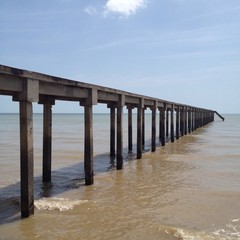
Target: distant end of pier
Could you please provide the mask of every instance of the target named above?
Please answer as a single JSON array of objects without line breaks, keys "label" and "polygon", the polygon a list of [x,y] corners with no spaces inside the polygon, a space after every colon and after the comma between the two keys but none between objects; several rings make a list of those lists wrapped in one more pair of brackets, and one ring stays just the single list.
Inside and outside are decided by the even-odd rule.
[{"label": "distant end of pier", "polygon": [[216,110],[215,113],[216,114],[224,121],[226,119],[224,117],[220,115]]}]

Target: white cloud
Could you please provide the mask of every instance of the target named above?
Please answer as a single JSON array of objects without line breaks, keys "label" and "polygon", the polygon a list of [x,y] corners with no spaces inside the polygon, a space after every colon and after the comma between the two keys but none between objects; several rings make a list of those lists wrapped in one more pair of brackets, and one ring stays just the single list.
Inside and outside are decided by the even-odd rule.
[{"label": "white cloud", "polygon": [[96,15],[98,13],[96,8],[90,5],[91,6],[87,6],[84,10],[84,12],[85,12],[90,15]]},{"label": "white cloud", "polygon": [[108,0],[104,8],[105,8],[105,12],[103,13],[107,14],[105,15],[113,13],[118,14],[122,16],[126,16],[126,17],[134,14],[140,9],[145,7],[147,3],[147,0]]}]

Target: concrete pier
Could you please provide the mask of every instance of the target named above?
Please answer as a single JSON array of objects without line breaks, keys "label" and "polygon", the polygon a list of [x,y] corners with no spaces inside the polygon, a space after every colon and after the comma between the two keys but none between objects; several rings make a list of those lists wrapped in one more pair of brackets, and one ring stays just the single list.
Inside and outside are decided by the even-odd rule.
[{"label": "concrete pier", "polygon": [[[34,203],[33,164],[34,160],[33,151],[33,115],[32,104],[36,102],[43,105],[43,157],[42,180],[45,182],[51,182],[52,144],[52,108],[56,100],[63,100],[77,102],[84,108],[84,158],[85,184],[90,185],[94,183],[93,150],[93,106],[99,103],[105,104],[110,110],[110,156],[116,157],[116,168],[120,171],[123,167],[123,108],[127,105],[128,113],[128,148],[129,152],[133,152],[133,141],[132,134],[133,130],[132,117],[132,109],[137,108],[137,144],[136,155],[137,159],[141,159],[145,142],[145,109],[149,108],[152,114],[151,127],[151,150],[155,153],[157,144],[156,139],[164,146],[169,136],[169,127],[170,129],[170,139],[172,143],[181,136],[183,136],[213,121],[214,121],[214,113],[224,120],[222,116],[213,110],[200,108],[193,106],[178,103],[119,90],[70,80],[6,66],[0,65],[0,95],[5,95],[12,96],[13,100],[19,102],[20,128],[20,159],[21,187],[21,214],[23,218],[28,217],[34,213]],[[157,138],[156,125],[156,117],[159,113],[159,135]]]}]

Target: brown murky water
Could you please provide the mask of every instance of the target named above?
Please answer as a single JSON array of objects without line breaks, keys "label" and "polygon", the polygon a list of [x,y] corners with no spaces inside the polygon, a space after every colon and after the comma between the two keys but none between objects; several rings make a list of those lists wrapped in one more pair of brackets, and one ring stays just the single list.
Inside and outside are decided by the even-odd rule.
[{"label": "brown murky water", "polygon": [[[95,182],[93,186],[84,186],[83,175],[83,122],[82,115],[54,115],[53,126],[53,182],[45,187],[41,181],[41,127],[42,115],[36,115],[34,120],[35,140],[35,214],[28,219],[20,220],[19,215],[19,154],[18,115],[0,115],[0,164],[1,168],[0,185],[0,239],[82,239],[86,240],[95,239],[179,239],[240,239],[240,123],[240,115],[226,115],[225,122],[218,120],[191,134],[183,137],[174,143],[167,143],[165,147],[158,147],[155,153],[148,151],[150,144],[146,140],[146,151],[141,160],[136,160],[125,151],[125,159],[124,170],[116,171],[108,155],[109,147],[109,115],[94,115],[94,135],[95,157],[94,163],[95,175]],[[146,139],[150,139],[150,128],[146,127]],[[150,116],[146,115],[146,123],[150,122]],[[123,144],[127,146],[127,133]],[[125,115],[125,125],[127,119]]]}]

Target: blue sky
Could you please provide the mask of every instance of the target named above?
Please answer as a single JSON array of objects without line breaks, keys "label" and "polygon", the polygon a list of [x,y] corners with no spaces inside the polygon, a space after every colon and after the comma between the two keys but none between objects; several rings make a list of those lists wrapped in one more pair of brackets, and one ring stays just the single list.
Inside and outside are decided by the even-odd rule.
[{"label": "blue sky", "polygon": [[[94,0],[22,0],[0,0],[0,64],[21,68],[76,80],[110,87],[177,102],[216,110],[222,113],[240,113],[240,0],[234,0]],[[0,97],[0,112],[18,112],[18,104],[12,103],[10,97]],[[80,110],[79,104],[58,102],[54,108],[54,112],[73,112]],[[35,111],[41,111],[41,106],[34,106]],[[106,110],[104,106],[98,111]]]}]

